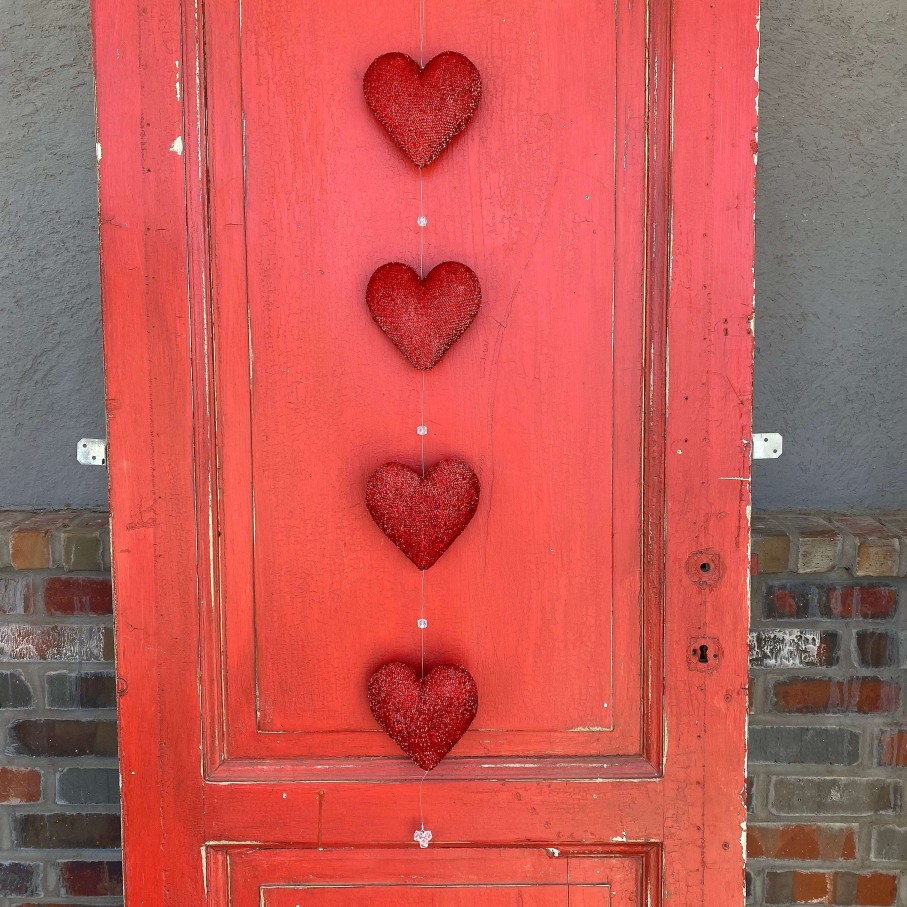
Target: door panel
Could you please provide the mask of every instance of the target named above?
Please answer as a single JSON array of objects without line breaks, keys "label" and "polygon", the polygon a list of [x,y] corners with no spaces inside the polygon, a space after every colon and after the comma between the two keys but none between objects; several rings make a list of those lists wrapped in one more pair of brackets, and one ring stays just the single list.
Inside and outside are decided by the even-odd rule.
[{"label": "door panel", "polygon": [[[278,889],[263,889],[261,902],[267,907],[357,907],[458,907],[470,904],[492,907],[564,907],[567,903],[566,885],[547,888],[504,887],[483,885],[464,889],[456,887],[433,887],[407,888],[396,886],[376,889],[372,887],[316,890],[302,888]],[[595,899],[587,899],[582,903],[599,907],[610,907],[610,897],[606,887],[595,892]]]},{"label": "door panel", "polygon": [[[479,511],[463,536],[425,577],[428,663],[465,663],[479,684],[481,711],[455,757],[642,755],[646,672],[641,647],[645,613],[660,606],[644,599],[642,484],[646,390],[644,336],[662,301],[646,299],[646,268],[664,269],[664,244],[647,230],[646,169],[665,166],[645,125],[650,103],[646,7],[588,0],[571,8],[523,0],[491,12],[484,0],[428,8],[433,32],[481,63],[486,96],[470,128],[423,177],[425,268],[450,258],[470,264],[482,281],[484,305],[474,325],[425,380],[426,460],[456,455],[471,461],[484,486]],[[366,476],[390,458],[418,464],[422,374],[413,371],[371,321],[364,304],[364,286],[375,267],[392,259],[419,265],[419,178],[364,107],[360,78],[376,52],[413,29],[408,5],[368,8],[335,1],[328,16],[309,4],[263,4],[240,11],[235,0],[208,2],[207,57],[220,76],[207,85],[214,337],[218,518],[212,691],[223,691],[223,751],[228,759],[376,756],[399,762],[398,750],[375,726],[362,693],[368,676],[383,660],[413,658],[421,577],[374,525],[362,505]]]},{"label": "door panel", "polygon": [[339,907],[343,905],[406,905],[410,907],[452,907],[457,904],[541,907],[564,907],[578,903],[594,907],[642,907],[645,887],[644,857],[609,855],[591,850],[579,854],[555,848],[444,848],[422,852],[392,848],[354,852],[228,849],[218,848],[208,854],[209,862],[220,862],[226,868],[214,902],[239,907]]},{"label": "door panel", "polygon": [[[478,271],[485,303],[475,323],[425,381],[428,462],[455,453],[474,465],[484,488],[476,519],[427,576],[428,661],[461,660],[479,680],[481,708],[474,728],[421,786],[422,774],[372,725],[363,683],[380,660],[417,657],[418,573],[373,526],[362,505],[364,477],[388,458],[418,463],[422,384],[367,316],[362,294],[370,272],[388,260],[418,263],[418,175],[390,145],[361,99],[361,73],[380,52],[418,49],[418,3],[197,0],[92,0],[97,82],[103,304],[117,628],[126,891],[128,907],[152,907],[461,902],[673,907],[742,904],[752,309],[757,2],[545,0],[426,0],[426,57],[450,48],[467,53],[480,67],[486,92],[473,123],[423,175],[425,265],[458,258]],[[424,852],[411,840],[422,810],[435,839]],[[707,642],[714,656],[705,666],[689,656]]]}]

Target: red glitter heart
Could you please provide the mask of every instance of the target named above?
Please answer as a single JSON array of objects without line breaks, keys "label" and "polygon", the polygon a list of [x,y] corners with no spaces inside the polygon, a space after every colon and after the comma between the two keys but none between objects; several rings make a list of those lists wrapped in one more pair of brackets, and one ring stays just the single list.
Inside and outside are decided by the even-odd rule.
[{"label": "red glitter heart", "polygon": [[408,55],[398,52],[385,54],[374,60],[365,73],[363,84],[365,98],[370,108],[393,140],[418,167],[424,167],[436,158],[455,135],[464,129],[476,110],[481,94],[481,79],[478,69],[469,59],[459,53],[448,51],[435,56],[423,69]]},{"label": "red glitter heart", "polygon": [[465,668],[455,665],[442,665],[435,668],[420,681],[415,671],[406,664],[396,662],[385,664],[374,673],[368,682],[368,702],[377,723],[420,768],[429,771],[436,767],[464,734],[474,719],[478,709],[478,695],[475,680]]},{"label": "red glitter heart", "polygon": [[446,459],[439,462],[423,476],[413,469],[398,462],[391,462],[377,469],[368,480],[366,488],[366,505],[375,522],[404,554],[422,571],[431,567],[467,526],[477,509],[480,490],[478,477],[466,462],[455,459]]},{"label": "red glitter heart", "polygon": [[367,305],[375,321],[414,367],[421,370],[431,369],[473,321],[481,305],[481,288],[477,277],[471,269],[461,263],[449,261],[436,265],[423,280],[410,266],[398,262],[388,263],[377,269],[369,280],[366,293]]}]

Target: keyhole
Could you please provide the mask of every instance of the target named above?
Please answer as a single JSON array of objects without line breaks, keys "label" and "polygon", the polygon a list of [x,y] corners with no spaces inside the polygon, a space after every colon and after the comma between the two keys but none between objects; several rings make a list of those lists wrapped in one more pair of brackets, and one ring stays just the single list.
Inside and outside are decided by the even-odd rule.
[{"label": "keyhole", "polygon": [[717,639],[706,637],[690,638],[688,652],[688,665],[691,670],[698,670],[711,671],[717,668],[721,652],[721,646]]}]

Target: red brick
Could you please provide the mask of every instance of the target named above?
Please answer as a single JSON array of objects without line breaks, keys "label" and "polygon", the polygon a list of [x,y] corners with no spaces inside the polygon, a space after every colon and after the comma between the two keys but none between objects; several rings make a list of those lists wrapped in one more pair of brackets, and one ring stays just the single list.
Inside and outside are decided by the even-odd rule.
[{"label": "red brick", "polygon": [[793,904],[814,904],[837,905],[841,907],[893,907],[897,897],[897,878],[894,874],[880,873],[862,875],[850,872],[823,872],[783,871],[766,873],[765,903],[770,905]]},{"label": "red brick", "polygon": [[777,711],[787,713],[810,714],[824,713],[829,714],[852,713],[868,714],[893,712],[899,710],[901,698],[901,689],[898,683],[871,677],[852,678],[841,680],[797,677],[776,682],[774,686],[774,703]]},{"label": "red brick", "polygon": [[42,793],[41,782],[41,773],[35,770],[23,768],[0,767],[0,803],[12,805],[18,804],[40,802]]},{"label": "red brick", "polygon": [[62,757],[73,757],[89,755],[112,757],[117,756],[117,722],[108,720],[90,721],[51,719],[26,719],[12,723],[8,729],[9,741],[8,752],[19,755]]},{"label": "red brick", "polygon": [[814,873],[792,872],[791,901],[795,903],[833,903],[829,899],[833,883],[832,875],[828,873]]},{"label": "red brick", "polygon": [[798,583],[771,585],[766,586],[764,604],[764,616],[768,619],[800,619],[822,616],[822,612],[827,611],[827,586],[813,583]]},{"label": "red brick", "polygon": [[110,519],[108,512],[84,512],[78,519],[74,521],[72,525],[79,528],[92,530],[101,532],[105,532],[109,531]]},{"label": "red brick", "polygon": [[761,511],[753,511],[751,517],[751,528],[753,536],[775,534],[781,531],[780,525],[774,515]]},{"label": "red brick", "polygon": [[122,865],[115,861],[74,861],[61,864],[60,869],[61,884],[66,894],[77,896],[120,896],[123,891]]},{"label": "red brick", "polygon": [[903,728],[883,731],[881,738],[879,764],[883,766],[896,767],[907,767],[907,729]]},{"label": "red brick", "polygon": [[113,849],[121,846],[120,815],[107,813],[57,813],[49,814],[29,813],[13,815],[10,822],[14,845],[21,848],[52,849]]},{"label": "red brick", "polygon": [[775,513],[770,517],[776,524],[781,526],[787,531],[807,532],[814,531],[831,531],[832,527],[831,523],[824,517],[811,512],[785,512],[783,513]]},{"label": "red brick", "polygon": [[890,907],[896,903],[898,882],[897,876],[890,874],[877,873],[870,875],[862,875],[857,878],[854,903],[860,907]]},{"label": "red brick", "polygon": [[47,613],[55,615],[106,615],[112,613],[112,586],[109,578],[95,578],[59,576],[46,579],[44,598]]},{"label": "red brick", "polygon": [[828,614],[822,616],[846,619],[856,618],[867,619],[883,619],[893,617],[897,607],[897,589],[890,585],[861,586],[854,585],[829,588],[827,599]]},{"label": "red brick", "polygon": [[896,537],[896,533],[891,529],[872,517],[859,515],[835,515],[832,519],[832,523],[844,528],[849,533],[858,539],[874,538],[885,539]]},{"label": "red brick", "polygon": [[798,608],[797,601],[790,589],[784,588],[780,588],[773,590],[770,594],[770,599],[772,606],[772,611],[765,616],[772,616],[780,618],[794,618],[798,616]]},{"label": "red brick", "polygon": [[856,635],[856,651],[858,658],[858,663],[862,666],[873,668],[879,668],[897,666],[899,662],[899,646],[898,637],[895,633],[875,630],[859,630]]},{"label": "red brick", "polygon": [[768,825],[750,825],[747,832],[747,854],[749,858],[765,858],[783,860],[851,860],[856,859],[856,834],[854,826]]},{"label": "red brick", "polygon": [[0,626],[0,660],[29,661],[53,660],[60,661],[100,661],[108,659],[108,642],[106,628],[86,625],[47,625],[7,624]]},{"label": "red brick", "polygon": [[[41,895],[41,868],[40,863],[0,860],[0,895],[28,896]],[[8,903],[5,897],[3,901]]]},{"label": "red brick", "polygon": [[840,643],[839,634],[827,631],[818,631],[812,628],[804,629],[799,627],[795,629],[783,628],[766,629],[754,631],[749,634],[749,659],[751,667],[790,668],[832,667],[838,664]]},{"label": "red brick", "polygon": [[33,512],[25,511],[4,510],[0,509],[0,532],[5,531],[9,532],[33,516]]}]

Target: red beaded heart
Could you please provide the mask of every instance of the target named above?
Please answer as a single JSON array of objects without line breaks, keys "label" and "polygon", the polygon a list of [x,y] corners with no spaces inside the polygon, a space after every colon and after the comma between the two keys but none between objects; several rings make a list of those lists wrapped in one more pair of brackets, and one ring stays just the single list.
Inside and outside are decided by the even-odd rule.
[{"label": "red beaded heart", "polygon": [[377,723],[421,769],[428,771],[436,767],[464,734],[474,719],[478,709],[478,695],[475,680],[465,668],[455,665],[442,665],[435,668],[420,681],[415,671],[406,664],[396,662],[383,665],[371,677],[368,684],[368,702]]},{"label": "red beaded heart", "polygon": [[474,320],[482,302],[480,284],[474,272],[462,263],[449,261],[436,265],[423,280],[411,267],[398,262],[388,263],[377,269],[369,280],[366,292],[367,305],[375,321],[414,367],[421,370],[431,369]]},{"label": "red beaded heart", "polygon": [[478,477],[466,462],[455,459],[446,459],[439,462],[423,476],[415,470],[398,462],[387,463],[373,473],[366,485],[366,506],[377,524],[397,547],[422,571],[431,567],[467,526],[477,510],[480,490]]},{"label": "red beaded heart", "polygon": [[379,56],[367,69],[363,81],[365,99],[376,117],[385,128],[392,139],[419,168],[424,167],[436,158],[455,135],[464,129],[476,110],[481,94],[481,79],[478,70],[472,62],[459,53],[448,51],[435,56],[424,68],[406,54],[395,52]]}]

